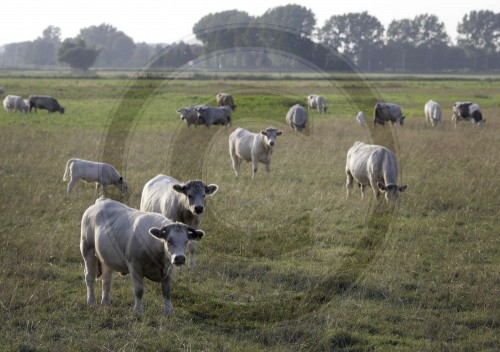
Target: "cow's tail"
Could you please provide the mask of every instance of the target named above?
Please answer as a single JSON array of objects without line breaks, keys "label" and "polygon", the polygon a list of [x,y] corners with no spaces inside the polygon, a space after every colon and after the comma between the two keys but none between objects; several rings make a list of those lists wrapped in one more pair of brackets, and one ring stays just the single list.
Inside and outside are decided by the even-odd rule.
[{"label": "cow's tail", "polygon": [[67,177],[69,172],[69,169],[70,165],[77,159],[71,158],[73,159],[68,160],[66,164],[65,172],[63,176],[63,181],[67,181]]}]

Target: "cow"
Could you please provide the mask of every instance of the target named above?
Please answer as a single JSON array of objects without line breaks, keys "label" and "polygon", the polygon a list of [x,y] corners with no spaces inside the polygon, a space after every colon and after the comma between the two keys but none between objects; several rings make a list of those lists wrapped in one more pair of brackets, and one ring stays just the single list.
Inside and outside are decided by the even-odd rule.
[{"label": "cow", "polygon": [[[159,213],[166,216],[169,220],[182,222],[195,228],[199,228],[205,208],[206,196],[213,196],[217,191],[219,187],[215,184],[206,185],[203,181],[197,180],[191,180],[183,183],[172,177],[160,174],[147,182],[144,187],[142,193],[140,207],[140,211],[145,211]],[[190,266],[195,266],[195,252],[196,246],[194,242],[190,242],[189,246],[190,262]]]},{"label": "cow", "polygon": [[87,290],[87,302],[90,306],[96,304],[94,289],[96,277],[102,277],[102,297],[101,304],[111,305],[110,292],[113,272],[119,272],[124,275],[130,273],[132,281],[135,299],[134,309],[139,314],[143,313],[142,299],[144,291],[144,276],[152,281],[161,283],[165,313],[169,315],[175,313],[171,300],[171,284],[175,266],[182,266],[185,262],[185,249],[188,241],[196,241],[204,237],[203,231],[179,222],[173,222],[160,214],[139,211],[114,200],[104,198],[98,200],[84,212],[81,223],[81,232],[80,249],[85,265],[84,273]]},{"label": "cow", "polygon": [[98,194],[100,185],[103,185],[103,193],[105,197],[108,197],[108,189],[109,185],[114,185],[126,195],[128,194],[128,184],[112,165],[105,163],[96,162],[75,158],[67,160],[64,176],[63,174],[63,181],[66,181],[69,174],[70,181],[67,188],[67,195],[69,195],[80,179],[86,182],[96,182],[96,198]]},{"label": "cow", "polygon": [[281,136],[283,132],[272,127],[268,127],[258,133],[254,133],[242,128],[238,128],[229,135],[229,150],[232,161],[232,166],[236,176],[238,178],[241,162],[244,160],[248,162],[252,162],[253,168],[252,179],[255,178],[259,162],[265,164],[265,168],[268,175],[270,172],[270,166],[277,136]]},{"label": "cow", "polygon": [[363,111],[359,111],[356,117],[356,119],[359,125],[362,126],[366,123],[366,119],[365,114]]},{"label": "cow", "polygon": [[29,98],[29,107],[30,113],[34,108],[36,113],[38,109],[45,109],[50,113],[58,111],[62,114],[65,112],[64,107],[61,106],[55,98],[49,96],[31,95]]},{"label": "cow", "polygon": [[375,105],[374,110],[374,127],[377,123],[383,125],[384,125],[386,121],[390,121],[392,124],[397,123],[403,125],[405,117],[402,113],[401,108],[399,105],[391,103],[380,102]]},{"label": "cow", "polygon": [[314,94],[310,94],[307,99],[308,101],[308,105],[309,109],[317,109],[318,113],[326,113],[328,108],[326,105],[324,97],[319,95]]},{"label": "cow", "polygon": [[361,195],[364,199],[364,190],[366,186],[371,186],[375,197],[378,200],[381,193],[384,193],[387,204],[396,205],[401,192],[404,192],[409,186],[405,184],[400,185],[397,183],[398,175],[398,161],[394,153],[383,146],[366,144],[358,141],[349,149],[347,155],[345,172],[347,177],[346,186],[348,198],[355,180],[361,189]]},{"label": "cow", "polygon": [[8,112],[13,112],[11,111],[18,112],[16,111],[27,113],[29,109],[29,105],[26,105],[25,101],[21,96],[13,95],[8,95],[4,98],[3,102],[3,106],[5,111]]},{"label": "cow", "polygon": [[4,87],[0,87],[0,94],[4,94],[5,92],[5,91]]},{"label": "cow", "polygon": [[208,128],[213,125],[227,125],[231,126],[232,111],[229,106],[225,106],[221,107],[200,107],[195,109],[198,115],[198,117],[202,122]]},{"label": "cow", "polygon": [[435,126],[439,123],[441,122],[441,109],[440,105],[436,102],[432,100],[430,100],[425,103],[424,107],[424,111],[426,120],[426,125],[428,126],[430,125],[434,127]]},{"label": "cow", "polygon": [[229,106],[233,112],[236,108],[237,107],[234,102],[234,97],[233,99],[232,95],[225,93],[218,93],[216,96],[216,102],[218,107]]},{"label": "cow", "polygon": [[483,118],[479,105],[475,103],[471,102],[456,102],[453,106],[453,111],[452,120],[456,129],[459,120],[471,120],[473,125],[481,126],[485,123],[486,119]]},{"label": "cow", "polygon": [[180,109],[176,111],[179,115],[181,120],[185,120],[188,127],[191,125],[195,125],[195,126],[199,125],[204,124],[203,120],[201,120],[198,116],[196,109],[201,108],[208,108],[208,106],[206,105],[199,105],[197,106],[190,106]]},{"label": "cow", "polygon": [[308,120],[308,113],[300,104],[296,104],[290,108],[286,115],[286,123],[295,131],[303,131],[306,127]]}]

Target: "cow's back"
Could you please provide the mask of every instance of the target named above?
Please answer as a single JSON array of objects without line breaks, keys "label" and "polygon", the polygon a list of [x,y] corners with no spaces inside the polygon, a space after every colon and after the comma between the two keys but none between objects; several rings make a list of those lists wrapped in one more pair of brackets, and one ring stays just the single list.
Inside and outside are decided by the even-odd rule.
[{"label": "cow's back", "polygon": [[142,192],[140,210],[143,211],[153,212],[162,214],[171,220],[172,216],[170,209],[173,207],[171,206],[172,198],[176,197],[176,192],[172,189],[172,185],[180,182],[172,177],[160,174],[147,182],[144,187]]}]

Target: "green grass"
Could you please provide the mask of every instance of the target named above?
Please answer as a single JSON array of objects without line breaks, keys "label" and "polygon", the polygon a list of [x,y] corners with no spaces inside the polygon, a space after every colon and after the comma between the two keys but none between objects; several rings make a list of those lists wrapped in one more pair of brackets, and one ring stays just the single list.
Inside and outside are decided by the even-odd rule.
[{"label": "green grass", "polygon": [[[51,78],[21,79],[7,77],[0,83],[12,94],[52,94],[66,109],[65,115],[41,113],[28,115],[0,112],[0,259],[3,268],[0,275],[1,350],[36,351],[72,350],[275,351],[374,351],[496,351],[500,343],[499,305],[500,267],[498,162],[500,81],[474,80],[385,79],[371,82],[382,99],[400,103],[408,116],[403,127],[379,129],[376,134],[354,123],[358,108],[351,101],[369,105],[372,99],[362,82],[345,80],[340,82],[223,80],[208,81]],[[81,183],[79,194],[68,200],[62,177],[66,160],[73,157],[114,162],[130,183],[131,195],[126,200],[113,188],[111,196],[138,208],[143,184],[160,172],[183,180],[198,178],[219,185],[220,191],[211,198],[201,227],[208,234],[199,244],[196,268],[182,268],[175,273],[172,299],[177,315],[164,317],[159,284],[146,281],[145,312],[141,318],[132,311],[133,299],[130,277],[115,275],[112,290],[113,307],[87,307],[79,242],[80,222],[83,212],[94,200],[94,186]],[[376,206],[369,191],[364,201],[356,191],[351,199],[345,199],[345,154],[354,141],[393,137],[401,164],[401,181],[410,185],[394,212]],[[240,178],[235,180],[228,153],[227,136],[237,126],[257,130],[270,125],[283,129],[284,135],[278,138],[270,178],[261,165],[254,181],[249,164],[242,164]],[[218,91],[234,93],[237,105],[233,128],[185,128],[174,111],[180,107],[204,103],[213,104]],[[288,106],[304,101],[309,93],[324,93],[330,109],[326,116],[311,112],[311,126],[307,135],[296,135],[283,123]],[[474,100],[480,104],[487,122],[482,130],[465,123],[454,129],[450,120],[453,101]],[[442,103],[444,123],[436,128],[425,127],[423,105],[430,98]]]}]

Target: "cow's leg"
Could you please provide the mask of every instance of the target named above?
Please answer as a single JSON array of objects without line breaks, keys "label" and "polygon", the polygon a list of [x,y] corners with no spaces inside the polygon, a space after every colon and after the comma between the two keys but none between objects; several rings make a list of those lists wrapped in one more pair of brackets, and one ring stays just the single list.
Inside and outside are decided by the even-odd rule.
[{"label": "cow's leg", "polygon": [[267,174],[269,175],[270,173],[270,164],[272,164],[268,161],[269,162],[265,163],[265,169]]},{"label": "cow's leg", "polygon": [[352,190],[354,182],[354,179],[351,173],[347,169],[346,174],[347,177],[346,184],[347,198],[349,198],[350,194],[351,189]]},{"label": "cow's leg", "polygon": [[108,186],[107,184],[103,184],[103,193],[104,197],[108,198]]},{"label": "cow's leg", "polygon": [[174,310],[173,306],[171,302],[171,284],[173,272],[173,270],[170,270],[170,271],[166,278],[162,281],[161,286],[162,284],[162,293],[164,298],[164,302],[165,312],[168,316],[174,314]]},{"label": "cow's leg", "polygon": [[142,298],[144,293],[144,289],[143,278],[142,272],[138,271],[133,265],[129,266],[129,272],[130,272],[133,285],[134,294],[135,300],[134,309],[138,314],[142,314],[143,312]]},{"label": "cow's leg", "polygon": [[360,184],[359,185],[359,186],[361,190],[361,199],[364,199],[365,195],[365,188],[368,186]]},{"label": "cow's leg", "polygon": [[95,198],[98,198],[99,196],[100,183],[98,182],[96,182],[95,185]]},{"label": "cow's leg", "polygon": [[73,189],[76,185],[78,181],[77,179],[71,178],[71,179],[67,187],[67,195],[69,196]]},{"label": "cow's leg", "polygon": [[97,266],[97,259],[95,255],[95,249],[91,247],[87,246],[81,241],[80,247],[85,266],[84,273],[86,283],[87,291],[87,304],[95,306],[96,302],[94,290],[94,286],[96,278]]},{"label": "cow's leg", "polygon": [[113,272],[113,270],[103,263],[101,263],[102,265],[102,295],[101,304],[111,305],[110,293],[112,280]]},{"label": "cow's leg", "polygon": [[258,169],[258,160],[256,159],[252,159],[252,168],[253,172],[252,175],[252,179],[254,179]]},{"label": "cow's leg", "polygon": [[241,163],[241,159],[239,159],[236,155],[232,153],[231,155],[232,159],[232,166],[235,173],[236,177],[237,178],[239,174]]}]

